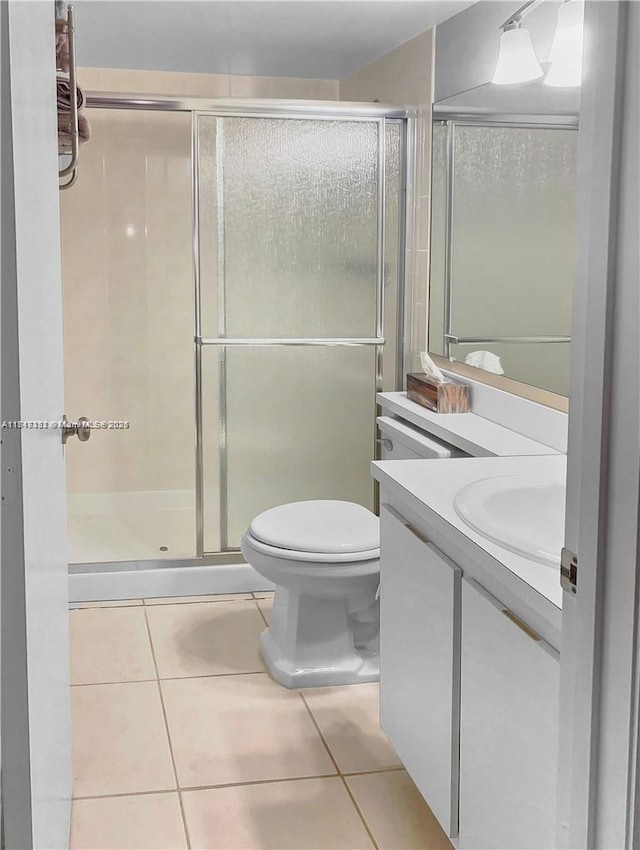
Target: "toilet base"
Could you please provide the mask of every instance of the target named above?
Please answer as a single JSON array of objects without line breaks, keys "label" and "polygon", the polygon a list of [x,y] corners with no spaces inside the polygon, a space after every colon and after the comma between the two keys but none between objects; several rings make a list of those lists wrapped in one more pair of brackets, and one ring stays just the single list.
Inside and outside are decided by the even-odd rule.
[{"label": "toilet base", "polygon": [[272,677],[287,688],[317,687],[379,681],[378,608],[375,598],[375,574],[371,581],[366,581],[364,590],[356,596],[331,598],[311,596],[280,586],[276,587],[269,628],[262,633],[260,641],[261,655]]},{"label": "toilet base", "polygon": [[283,656],[272,637],[269,628],[262,633],[260,640],[260,651],[264,662],[272,678],[285,687],[292,689],[354,684],[379,681],[380,667],[378,655],[367,656],[354,652],[351,657],[342,658],[334,665],[319,667],[299,667]]}]

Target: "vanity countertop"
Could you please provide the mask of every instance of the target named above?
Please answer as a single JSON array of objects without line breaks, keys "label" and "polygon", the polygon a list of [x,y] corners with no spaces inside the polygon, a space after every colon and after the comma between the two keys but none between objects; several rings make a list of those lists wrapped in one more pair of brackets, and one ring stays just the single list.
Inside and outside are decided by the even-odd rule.
[{"label": "vanity countertop", "polygon": [[377,401],[384,411],[391,413],[407,421],[475,457],[486,457],[535,456],[550,455],[563,456],[556,449],[522,435],[511,429],[471,412],[460,414],[442,414],[434,413],[407,398],[404,392],[378,393]]},{"label": "vanity countertop", "polygon": [[[457,514],[454,507],[454,498],[461,488],[473,482],[489,477],[519,475],[566,477],[566,455],[557,453],[544,456],[494,457],[483,457],[437,460],[407,460],[377,461],[372,464],[372,474],[382,487],[411,508],[433,532],[435,543],[452,557],[464,554],[465,562],[476,565],[498,582],[507,582],[514,593],[522,598],[550,623],[559,627],[562,598],[559,567],[545,566],[514,553],[489,540],[469,527]],[[447,541],[451,543],[454,552],[447,552]]]}]

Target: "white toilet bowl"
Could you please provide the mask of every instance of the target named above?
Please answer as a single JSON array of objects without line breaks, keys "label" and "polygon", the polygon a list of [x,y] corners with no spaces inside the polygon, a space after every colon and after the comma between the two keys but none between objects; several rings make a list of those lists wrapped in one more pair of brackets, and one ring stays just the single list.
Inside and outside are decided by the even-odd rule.
[{"label": "white toilet bowl", "polygon": [[379,519],[363,506],[348,502],[323,500],[286,504],[269,510],[255,517],[241,542],[242,553],[249,564],[276,586],[270,625],[261,636],[261,651],[269,671],[278,682],[290,688],[345,684],[374,681],[379,679],[378,635],[379,623],[376,595],[379,579]]}]

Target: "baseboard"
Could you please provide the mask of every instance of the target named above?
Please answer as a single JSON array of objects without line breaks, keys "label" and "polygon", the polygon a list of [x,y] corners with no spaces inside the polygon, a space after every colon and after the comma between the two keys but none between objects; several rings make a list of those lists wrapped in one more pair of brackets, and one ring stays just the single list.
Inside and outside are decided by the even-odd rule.
[{"label": "baseboard", "polygon": [[145,570],[121,570],[109,572],[83,573],[69,574],[69,603],[148,598],[240,593],[273,590],[273,585],[261,576],[247,563],[225,565],[170,568],[156,568]]}]

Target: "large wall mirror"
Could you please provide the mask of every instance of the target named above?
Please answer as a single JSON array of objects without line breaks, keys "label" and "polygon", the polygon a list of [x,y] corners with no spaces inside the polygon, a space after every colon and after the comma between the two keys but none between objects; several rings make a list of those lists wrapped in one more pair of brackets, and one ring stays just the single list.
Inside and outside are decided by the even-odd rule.
[{"label": "large wall mirror", "polygon": [[[572,303],[577,253],[576,230],[576,162],[579,109],[579,88],[553,88],[538,81],[522,85],[502,86],[486,83],[437,101],[433,110],[432,201],[429,317],[429,351],[454,364],[465,364],[467,374],[506,378],[562,396],[568,396]],[[495,32],[496,50],[500,33]]]}]

